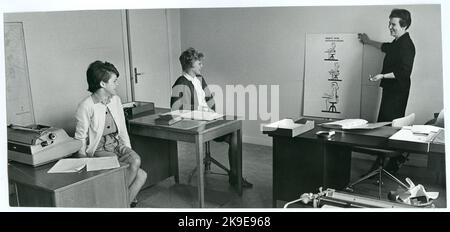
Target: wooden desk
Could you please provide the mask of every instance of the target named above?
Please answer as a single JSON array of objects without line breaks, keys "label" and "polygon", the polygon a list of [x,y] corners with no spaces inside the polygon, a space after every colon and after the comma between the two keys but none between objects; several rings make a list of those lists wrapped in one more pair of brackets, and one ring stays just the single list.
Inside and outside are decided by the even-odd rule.
[{"label": "wooden desk", "polygon": [[[242,131],[241,133],[242,122],[235,117],[229,117],[208,122],[203,121],[183,120],[170,126],[156,125],[153,121],[162,113],[169,112],[169,109],[155,108],[155,114],[138,117],[129,120],[129,130],[133,148],[141,157],[142,162],[141,167],[149,174],[150,178],[154,175],[155,179],[150,180],[150,184],[170,176],[174,176],[175,182],[179,183],[178,171],[177,146],[176,142],[179,141],[194,143],[196,148],[196,155],[198,179],[198,203],[199,207],[204,207],[204,168],[203,164],[204,144],[206,142],[227,134],[232,134],[231,144],[232,154],[235,158],[236,175],[235,183],[237,183],[235,187],[239,195],[242,195]],[[157,160],[163,160],[162,164]],[[160,157],[156,154],[158,151]],[[146,154],[151,152],[151,155]]]},{"label": "wooden desk", "polygon": [[113,169],[87,172],[84,168],[80,173],[46,173],[56,162],[54,162],[41,166],[35,167],[11,161],[8,165],[8,178],[15,188],[16,198],[18,206],[31,207],[74,207],[105,208],[114,208],[118,207],[125,208],[129,207],[128,200],[128,190],[125,177],[128,164],[121,164],[121,167]]},{"label": "wooden desk", "polygon": [[[352,146],[359,146],[383,149],[390,149],[388,138],[399,130],[392,127],[384,127],[371,130],[353,130],[338,132],[330,139],[318,137],[315,133],[319,130],[328,130],[317,125],[317,121],[314,129],[305,133],[292,138],[284,136],[277,135],[276,131],[266,133],[273,138],[273,206],[276,207],[277,200],[290,201],[297,199],[302,193],[317,192],[319,187],[332,188],[338,190],[342,189],[350,182],[351,160]],[[402,150],[417,153],[425,153],[429,155],[438,155],[444,158],[442,144],[432,144],[428,153],[423,150],[413,150],[405,141],[405,148]]]}]

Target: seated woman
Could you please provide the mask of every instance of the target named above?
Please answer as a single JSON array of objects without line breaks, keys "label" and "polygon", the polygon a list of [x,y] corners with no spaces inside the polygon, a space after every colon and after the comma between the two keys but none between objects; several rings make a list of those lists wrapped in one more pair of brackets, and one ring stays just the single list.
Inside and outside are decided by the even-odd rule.
[{"label": "seated woman", "polygon": [[96,61],[88,65],[87,74],[88,91],[92,94],[82,100],[78,107],[76,114],[76,129],[74,137],[82,142],[82,146],[78,153],[78,157],[90,157],[117,156],[120,162],[124,162],[129,164],[126,177],[129,190],[129,202],[131,207],[135,207],[137,203],[136,196],[146,181],[147,175],[140,167],[141,161],[139,155],[131,149],[130,140],[127,131],[123,109],[120,97],[116,95],[116,90],[119,73],[112,63]]},{"label": "seated woman", "polygon": [[[172,88],[172,93],[170,102],[171,106],[171,110],[192,110],[211,111],[215,111],[215,103],[212,95],[205,80],[201,74],[201,71],[203,64],[202,62],[204,55],[193,48],[189,48],[180,55],[179,59],[182,67],[183,73],[175,82]],[[234,185],[233,181],[235,180],[236,174],[236,169],[234,165],[231,147],[231,134],[223,136],[213,140],[219,142],[226,142],[229,146],[228,153],[230,169],[229,176],[229,182]],[[253,185],[244,179],[242,181],[242,187],[251,188]]]}]

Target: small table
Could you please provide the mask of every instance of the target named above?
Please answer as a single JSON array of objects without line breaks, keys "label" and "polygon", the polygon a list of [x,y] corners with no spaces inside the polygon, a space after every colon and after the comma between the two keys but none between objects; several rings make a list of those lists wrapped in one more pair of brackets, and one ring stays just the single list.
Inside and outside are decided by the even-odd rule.
[{"label": "small table", "polygon": [[101,208],[125,208],[129,207],[128,200],[128,190],[126,182],[126,169],[129,164],[123,164],[118,168],[88,172],[84,169],[76,173],[46,173],[56,162],[51,163],[36,167],[12,161],[8,163],[8,177],[10,182],[15,190],[17,206],[32,207],[78,207]]},{"label": "small table", "polygon": [[[204,169],[203,165],[204,143],[214,139],[231,133],[231,146],[232,154],[235,158],[236,176],[235,175],[236,190],[239,195],[242,195],[242,121],[233,116],[227,116],[223,118],[207,122],[205,121],[183,120],[169,126],[165,125],[157,125],[154,121],[159,114],[169,112],[171,109],[155,108],[154,114],[138,117],[129,120],[129,130],[134,150],[141,156],[142,162],[141,167],[151,176],[154,171],[147,167],[152,164],[146,164],[146,151],[150,152],[155,149],[163,149],[163,147],[168,145],[169,157],[171,157],[169,163],[169,176],[174,176],[177,184],[179,180],[178,175],[178,163],[176,151],[176,141],[181,141],[194,143],[196,148],[196,155],[198,179],[198,204],[200,208],[204,207]],[[162,146],[156,147],[154,140],[156,139],[162,142],[166,141],[168,143],[162,143]],[[139,144],[135,142],[140,140]],[[153,164],[154,167],[159,164]],[[160,175],[157,171],[156,175]]]}]

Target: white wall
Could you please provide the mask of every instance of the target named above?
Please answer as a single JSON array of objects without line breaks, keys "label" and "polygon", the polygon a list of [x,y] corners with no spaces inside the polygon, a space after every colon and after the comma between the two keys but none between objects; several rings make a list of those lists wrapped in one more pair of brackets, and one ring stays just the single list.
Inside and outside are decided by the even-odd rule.
[{"label": "white wall", "polygon": [[69,134],[73,133],[75,125],[74,115],[77,105],[83,97],[88,95],[86,77],[86,71],[89,64],[95,60],[108,61],[114,64],[120,73],[118,93],[124,102],[127,98],[127,80],[129,75],[125,69],[126,48],[123,41],[122,12],[116,9],[115,11],[82,11],[60,12],[25,13],[4,14],[4,22],[23,22],[30,80],[32,96],[36,122],[40,124],[64,128]]},{"label": "white wall", "polygon": [[[439,112],[443,107],[441,17],[439,5],[409,5],[407,6],[362,6],[330,7],[286,7],[264,8],[227,8],[205,9],[182,9],[180,14],[181,24],[181,49],[183,50],[191,46],[205,53],[206,59],[204,63],[203,73],[209,84],[226,85],[279,85],[280,91],[279,107],[280,111],[280,118],[288,117],[297,118],[302,115],[305,37],[305,33],[352,33],[365,32],[373,39],[381,41],[392,41],[388,28],[388,17],[392,8],[406,8],[412,13],[412,24],[409,31],[416,48],[416,56],[412,76],[412,85],[406,113],[416,112],[416,123],[423,123],[432,118],[433,112]],[[363,59],[362,117],[372,121],[376,119],[378,86],[367,82],[368,75],[381,72],[383,53],[371,47],[365,47]],[[270,145],[270,139],[259,131],[260,120],[246,120],[243,124],[243,133],[244,141]]]},{"label": "white wall", "polygon": [[180,9],[167,9],[167,17],[169,37],[169,43],[170,75],[172,85],[180,75],[182,71],[179,61],[179,57],[181,53],[180,22]]},{"label": "white wall", "polygon": [[[417,116],[417,123],[423,123],[432,117],[432,112],[439,112],[443,105],[441,32],[440,5],[417,5],[415,6],[366,6],[344,7],[285,7],[263,8],[232,8],[168,10],[168,16],[171,50],[170,55],[172,84],[181,71],[178,60],[180,51],[192,46],[205,53],[206,59],[203,72],[210,84],[227,85],[279,85],[280,91],[279,107],[280,111],[280,118],[289,117],[296,118],[302,115],[305,37],[305,33],[349,33],[366,32],[374,39],[384,41],[392,41],[387,28],[389,11],[395,7],[403,7],[409,9],[412,14],[411,36],[416,46],[416,57],[412,77],[412,87],[406,113],[415,112]],[[121,75],[119,93],[123,101],[130,100],[129,73],[126,63],[127,49],[124,42],[124,23],[123,10],[106,10],[104,11],[83,11],[4,14],[4,22],[20,21],[24,23],[24,28],[32,93],[36,122],[63,128],[72,134],[74,126],[73,114],[80,99],[88,94],[85,73],[88,64],[96,59],[107,60],[115,64]],[[362,117],[371,120],[376,119],[378,86],[363,79]],[[364,51],[363,64],[363,77],[379,72],[381,68],[383,53],[371,47],[366,47]],[[244,141],[270,145],[270,139],[259,131],[261,121],[246,120],[243,125]]]}]

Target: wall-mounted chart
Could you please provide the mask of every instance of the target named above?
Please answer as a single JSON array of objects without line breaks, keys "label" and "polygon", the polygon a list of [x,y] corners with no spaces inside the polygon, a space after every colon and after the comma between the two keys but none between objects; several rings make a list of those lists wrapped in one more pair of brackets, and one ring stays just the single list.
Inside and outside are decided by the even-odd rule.
[{"label": "wall-mounted chart", "polygon": [[362,60],[363,46],[359,41],[357,34],[306,34],[305,67],[303,116],[308,116],[330,118],[360,118],[361,86]]},{"label": "wall-mounted chart", "polygon": [[7,114],[7,123],[10,124],[27,125],[35,123],[32,102],[30,84],[28,70],[26,50],[24,36],[23,25],[19,22],[12,23],[4,23],[5,55],[6,98]]}]

